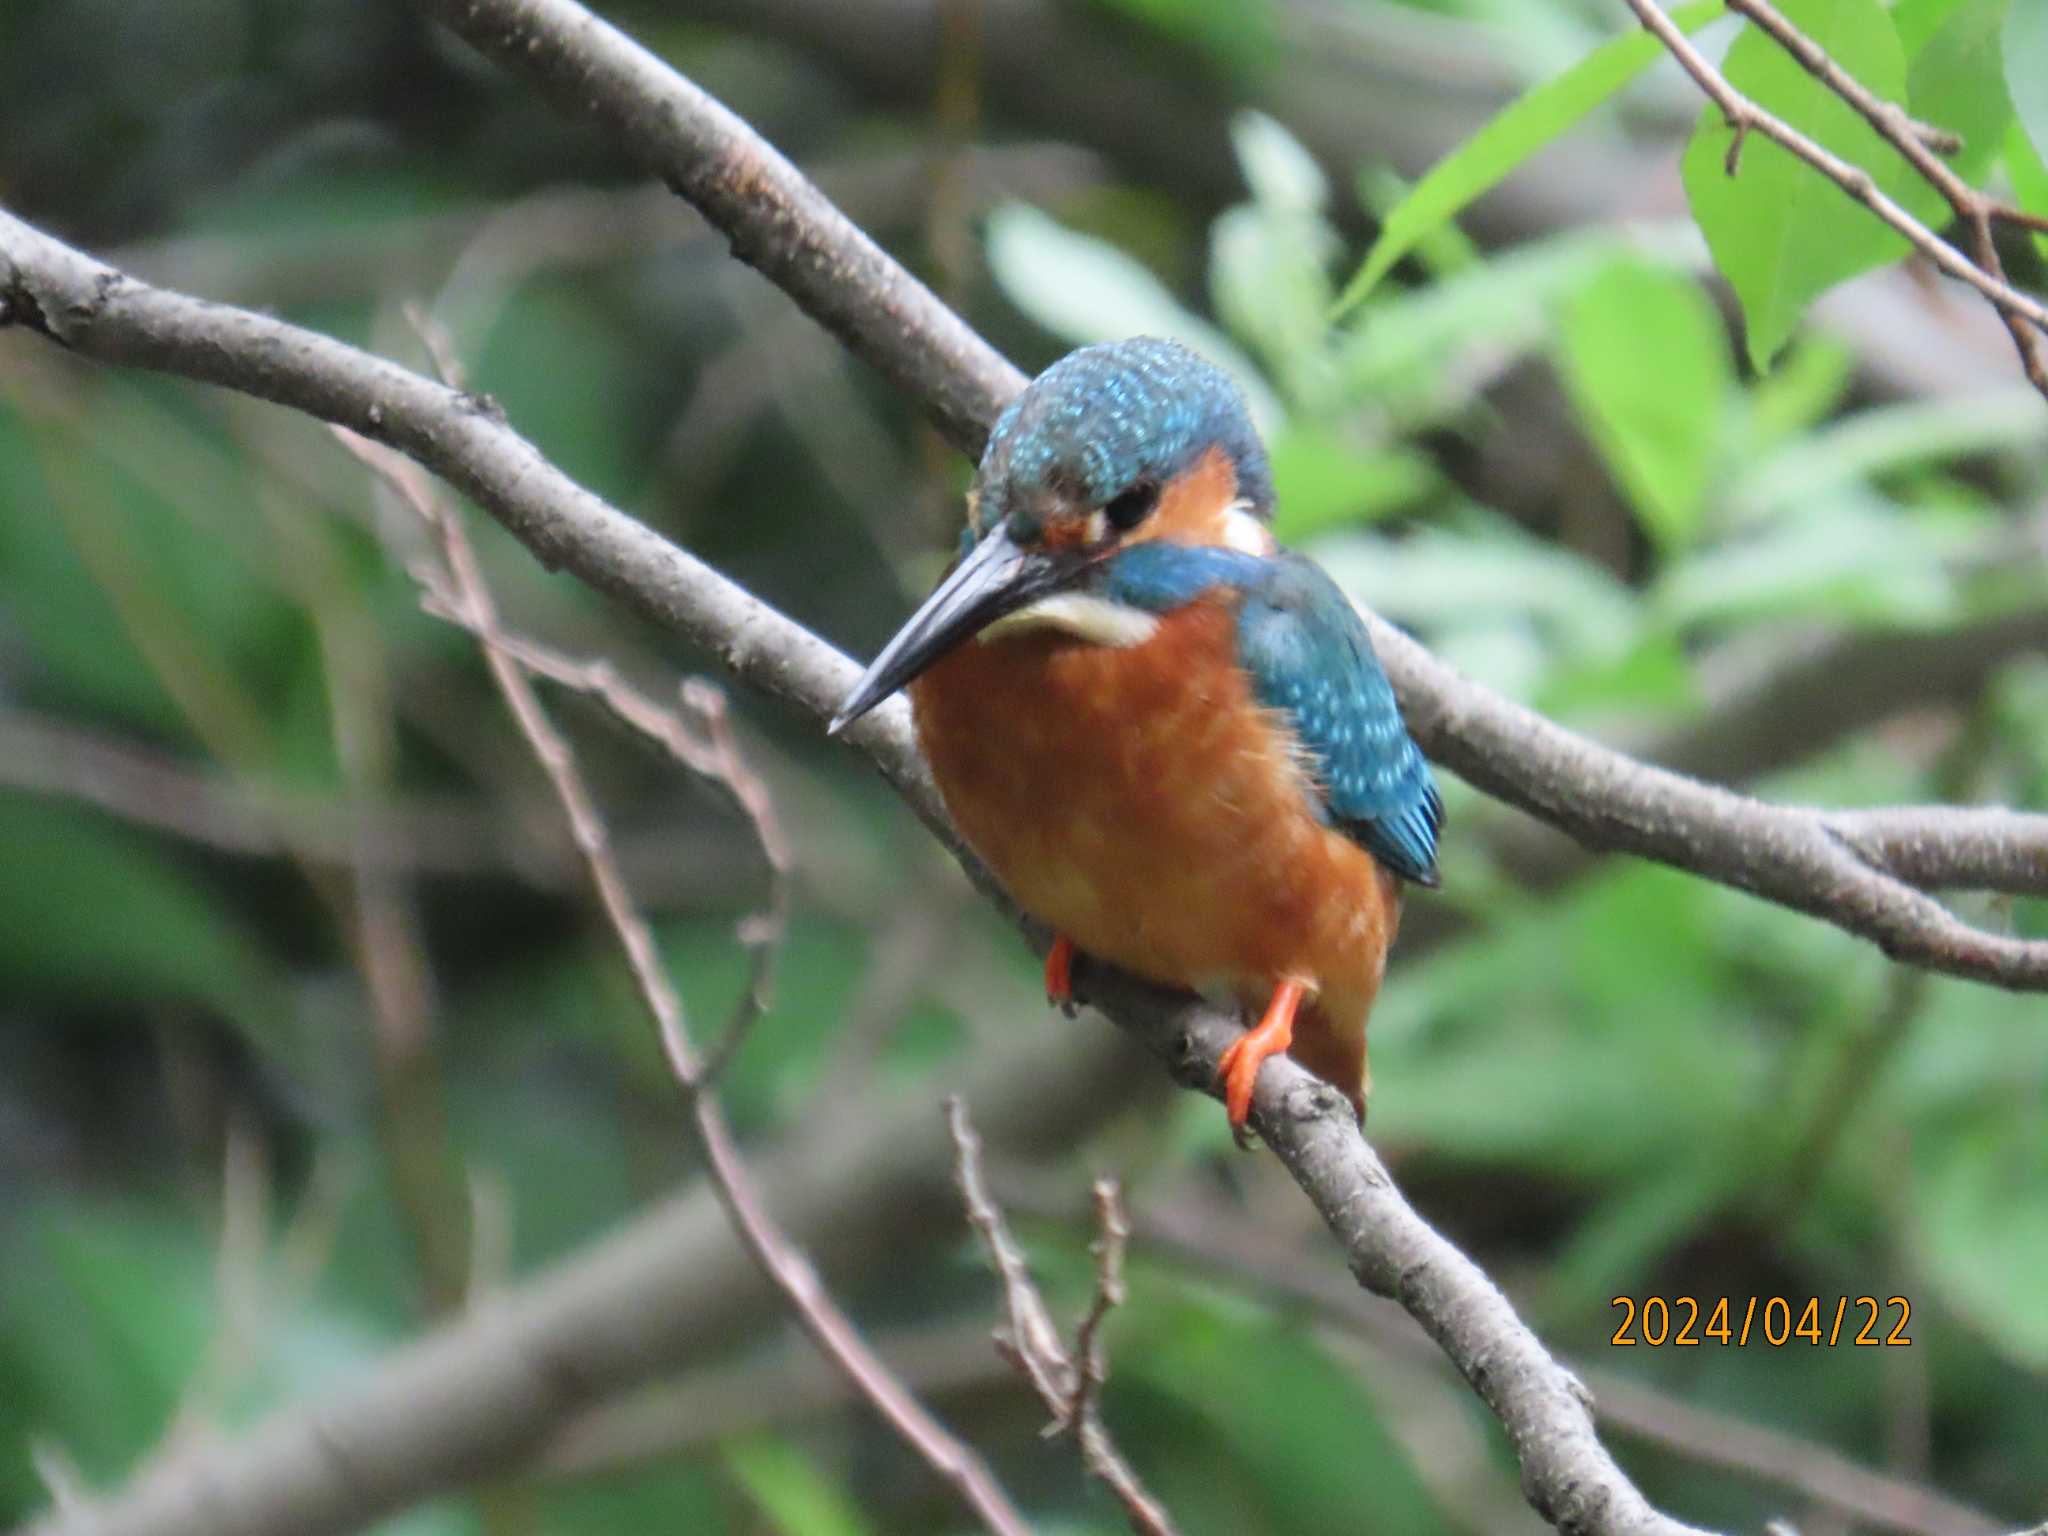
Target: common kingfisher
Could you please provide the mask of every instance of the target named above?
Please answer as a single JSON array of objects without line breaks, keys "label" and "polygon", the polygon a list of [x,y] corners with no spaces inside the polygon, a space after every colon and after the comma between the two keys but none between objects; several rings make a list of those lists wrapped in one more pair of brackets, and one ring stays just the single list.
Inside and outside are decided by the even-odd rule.
[{"label": "common kingfisher", "polygon": [[1180,344],[1145,337],[1076,350],[1044,371],[999,416],[977,471],[959,559],[874,661],[830,725],[834,734],[907,684],[918,740],[956,827],[1021,906],[1056,932],[1045,968],[1048,997],[1067,1004],[1076,947],[1157,982],[1234,1000],[1262,1016],[1225,1054],[1218,1071],[1232,1128],[1243,1130],[1260,1064],[1282,1050],[1347,1094],[1362,1119],[1369,1087],[1365,1031],[1400,915],[1402,881],[1434,887],[1442,802],[1356,610],[1323,569],[1274,540],[1272,472],[1239,390],[1223,372]]}]

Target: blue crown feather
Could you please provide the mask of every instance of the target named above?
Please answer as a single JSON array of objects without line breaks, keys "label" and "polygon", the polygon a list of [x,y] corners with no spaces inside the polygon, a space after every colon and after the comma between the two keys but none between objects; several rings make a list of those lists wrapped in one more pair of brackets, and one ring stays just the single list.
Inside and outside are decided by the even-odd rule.
[{"label": "blue crown feather", "polygon": [[1078,349],[1043,371],[999,416],[979,467],[977,521],[983,530],[1019,511],[1030,498],[1066,482],[1092,505],[1101,505],[1138,480],[1150,478],[1163,484],[1193,465],[1211,446],[1222,446],[1234,463],[1239,493],[1260,516],[1270,511],[1273,499],[1270,467],[1237,385],[1224,372],[1181,344],[1142,337]]}]

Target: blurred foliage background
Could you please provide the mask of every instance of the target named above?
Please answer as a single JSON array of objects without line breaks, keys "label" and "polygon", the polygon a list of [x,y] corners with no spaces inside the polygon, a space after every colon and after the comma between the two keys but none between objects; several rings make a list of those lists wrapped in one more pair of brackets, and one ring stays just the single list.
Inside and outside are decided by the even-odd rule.
[{"label": "blurred foliage background", "polygon": [[[1604,0],[712,0],[605,10],[758,126],[1023,365],[1138,330],[1182,336],[1241,373],[1275,452],[1282,533],[1465,670],[1581,730],[1766,796],[1838,804],[2048,801],[2048,419],[1981,305],[1899,265],[1833,290],[1759,376],[1679,183],[1698,94],[1662,61],[1396,266],[1333,328],[1327,314],[1408,179],[1624,26]],[[675,1090],[581,890],[571,847],[465,636],[423,615],[393,544],[399,517],[320,428],[249,401],[77,365],[34,338],[0,337],[0,1519],[41,1508],[44,1474],[111,1487],[149,1456],[328,1390],[472,1295],[571,1255],[692,1177]],[[1640,862],[1597,861],[1452,783],[1444,893],[1416,900],[1373,1031],[1373,1135],[1418,1204],[1504,1284],[1547,1341],[1628,1396],[1608,1433],[1653,1500],[1690,1519],[1748,1530],[1781,1513],[1811,1532],[1878,1528],[1738,1464],[1746,1425],[1804,1475],[1844,1457],[2016,1525],[2048,1513],[2048,1021],[2039,1000],[1911,974],[1824,925]],[[445,328],[479,387],[566,470],[859,655],[890,633],[949,547],[967,471],[895,399],[603,141],[387,0],[5,0],[0,5],[0,200],[151,280],[282,315],[424,366],[408,302]],[[1093,1138],[1044,1163],[994,1170],[1056,1301],[1081,1304],[1091,1175],[1119,1172],[1137,1224],[1131,1304],[1111,1323],[1110,1423],[1190,1533],[1533,1531],[1503,1437],[1404,1319],[1343,1305],[1340,1260],[1270,1160],[1234,1153],[1215,1105],[1143,1080]],[[722,1086],[752,1148],[891,1089],[929,1107],[997,1044],[1104,1029],[1042,1008],[1033,959],[875,780],[801,719],[737,694],[739,726],[791,829],[801,868],[779,995]],[[755,1412],[660,1416],[557,1476],[526,1468],[385,1523],[407,1536],[640,1529],[831,1536],[958,1529],[956,1512],[862,1415],[776,1396],[788,1343],[773,1328],[674,1374]],[[685,998],[706,1028],[744,985],[735,925],[763,900],[764,870],[741,818],[573,699],[560,700]],[[1053,1532],[1119,1528],[986,1342],[996,1297],[962,1228],[929,1233],[931,1259],[843,1294]],[[1911,1347],[1614,1347],[1615,1297],[1909,1297]],[[706,661],[535,565],[478,518],[491,577],[515,626],[664,690]],[[1901,47],[1928,47],[1956,5],[1900,4]],[[2037,171],[2016,128],[1976,169],[2022,186]],[[1969,903],[1989,925],[2048,934],[2041,902]]]}]

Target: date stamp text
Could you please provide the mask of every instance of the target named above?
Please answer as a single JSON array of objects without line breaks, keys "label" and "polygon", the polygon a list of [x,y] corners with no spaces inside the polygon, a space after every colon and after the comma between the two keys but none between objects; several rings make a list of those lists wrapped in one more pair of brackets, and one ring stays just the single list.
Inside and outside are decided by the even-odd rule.
[{"label": "date stamp text", "polygon": [[1646,1296],[1618,1295],[1609,1303],[1620,1315],[1610,1341],[1615,1346],[1748,1346],[1759,1343],[1775,1348],[1794,1346],[1909,1346],[1910,1301],[1904,1296],[1839,1296],[1835,1298]]}]

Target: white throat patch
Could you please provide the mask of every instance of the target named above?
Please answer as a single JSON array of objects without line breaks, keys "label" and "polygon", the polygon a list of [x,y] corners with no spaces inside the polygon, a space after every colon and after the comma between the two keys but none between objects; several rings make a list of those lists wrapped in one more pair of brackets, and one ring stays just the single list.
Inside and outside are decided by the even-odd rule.
[{"label": "white throat patch", "polygon": [[1142,644],[1156,632],[1160,621],[1153,614],[1088,593],[1058,593],[1036,601],[983,627],[978,636],[980,643],[992,643],[1032,631],[1049,630],[1071,635],[1094,644],[1116,648],[1129,648]]}]

